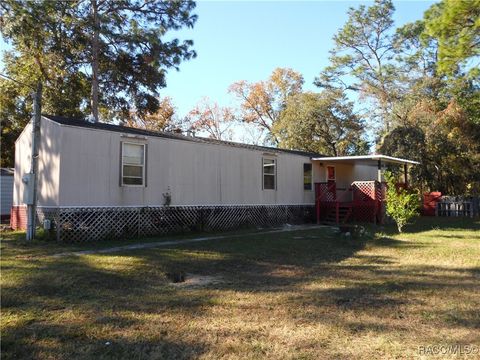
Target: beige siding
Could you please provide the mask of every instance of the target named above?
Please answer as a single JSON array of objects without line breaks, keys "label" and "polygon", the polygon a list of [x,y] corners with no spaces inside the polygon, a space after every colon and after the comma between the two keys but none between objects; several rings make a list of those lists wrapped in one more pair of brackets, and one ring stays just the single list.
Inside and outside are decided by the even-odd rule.
[{"label": "beige siding", "polygon": [[317,175],[314,182],[326,182],[326,170],[327,166],[334,166],[336,170],[336,176],[337,188],[348,188],[353,181],[368,181],[377,180],[377,165],[373,161],[372,164],[365,164],[343,163],[323,161],[322,162],[314,161],[318,167]]},{"label": "beige siding", "polygon": [[319,163],[320,171],[320,176],[315,180],[318,182],[327,182],[327,166],[335,166],[335,172],[337,188],[348,188],[353,181],[354,176],[353,169],[353,164],[344,164],[333,162],[324,161]]},{"label": "beige siding", "polygon": [[[271,157],[260,151],[213,144],[202,144],[184,141],[153,137],[142,140],[128,138],[119,133],[53,124],[62,128],[62,135],[56,139],[61,142],[60,193],[60,206],[99,206],[160,205],[165,202],[162,194],[170,190],[172,197],[172,205],[259,204],[314,204],[314,191],[304,191],[303,186],[303,162],[310,162],[309,157],[282,153],[277,153],[274,157],[277,161],[277,190],[262,190],[262,156]],[[148,147],[147,168],[147,187],[120,186],[120,141],[147,143]],[[319,170],[318,166],[314,166],[314,174]]]},{"label": "beige siding", "polygon": [[[61,125],[42,117],[39,152],[38,203],[41,206],[151,206],[164,204],[163,193],[170,191],[173,205],[264,204],[314,204],[314,191],[303,190],[303,164],[310,162],[309,157],[283,153],[265,153],[261,151],[220,145],[198,143],[154,137],[134,138],[126,134]],[[146,187],[136,187],[120,186],[120,145],[122,141],[144,143],[148,146]],[[377,165],[346,164],[313,161],[313,182],[326,182],[326,167],[332,164],[336,169],[337,189],[347,188],[355,180],[375,180],[377,176]],[[31,125],[29,123],[16,143],[13,205],[23,205],[23,184],[20,178],[30,170]],[[274,158],[277,162],[277,190],[262,190],[262,157]]]},{"label": "beige siding", "polygon": [[372,161],[372,165],[360,164],[355,165],[353,169],[354,171],[354,176],[356,181],[370,181],[377,180],[378,176],[378,167],[376,163]]},{"label": "beige siding", "polygon": [[55,206],[59,205],[59,196],[60,166],[60,152],[63,150],[59,147],[62,133],[60,127],[56,124],[46,119],[42,118],[41,123],[41,132],[39,146],[38,177],[38,187],[37,196],[39,205],[48,206]]},{"label": "beige siding", "polygon": [[23,131],[19,137],[16,141],[15,146],[15,163],[14,182],[13,201],[13,205],[20,205],[24,204],[24,188],[22,180],[22,176],[29,172],[30,168],[31,154],[31,123],[26,125]]},{"label": "beige siding", "polygon": [[[37,194],[38,204],[42,206],[54,206],[58,205],[59,195],[59,177],[60,173],[59,168],[60,164],[59,155],[59,138],[61,135],[61,129],[55,124],[48,120],[42,118],[41,122],[40,131],[38,171],[38,181]],[[21,178],[30,171],[31,163],[31,122],[25,128],[15,143],[15,165],[14,186],[13,205],[24,205],[25,188]]]}]

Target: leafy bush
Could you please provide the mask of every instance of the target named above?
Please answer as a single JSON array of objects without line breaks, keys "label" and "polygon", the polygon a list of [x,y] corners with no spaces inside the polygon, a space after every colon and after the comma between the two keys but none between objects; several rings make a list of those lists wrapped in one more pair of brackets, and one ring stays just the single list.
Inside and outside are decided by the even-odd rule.
[{"label": "leafy bush", "polygon": [[390,172],[385,172],[385,177],[387,184],[386,211],[389,216],[394,220],[397,225],[397,227],[400,234],[404,226],[411,220],[419,215],[419,198],[417,193],[401,188],[397,190],[395,178]]}]

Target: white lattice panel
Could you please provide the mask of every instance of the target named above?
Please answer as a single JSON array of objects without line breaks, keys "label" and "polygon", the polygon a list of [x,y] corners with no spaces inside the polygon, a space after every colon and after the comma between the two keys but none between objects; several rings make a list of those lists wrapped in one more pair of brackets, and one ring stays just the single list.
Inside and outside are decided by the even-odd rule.
[{"label": "white lattice panel", "polygon": [[84,241],[95,241],[105,239],[117,239],[150,236],[172,233],[180,233],[194,231],[216,231],[255,226],[274,226],[286,223],[301,223],[312,220],[314,210],[313,206],[293,205],[259,205],[255,206],[183,206],[161,207],[93,207],[71,208],[39,208],[37,212],[40,224],[45,218],[51,219],[55,227],[57,240],[73,242]]}]

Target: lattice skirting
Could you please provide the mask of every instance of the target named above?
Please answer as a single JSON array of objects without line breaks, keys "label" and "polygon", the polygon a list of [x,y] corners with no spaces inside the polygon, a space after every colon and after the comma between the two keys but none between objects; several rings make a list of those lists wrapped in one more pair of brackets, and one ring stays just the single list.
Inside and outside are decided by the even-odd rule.
[{"label": "lattice skirting", "polygon": [[107,239],[129,238],[195,231],[214,231],[227,230],[245,227],[267,227],[276,226],[288,223],[294,224],[314,222],[314,205],[252,205],[250,206],[181,206],[159,207],[89,207],[55,208],[37,208],[38,225],[42,225],[45,219],[51,219],[54,235],[58,241],[93,241]]}]

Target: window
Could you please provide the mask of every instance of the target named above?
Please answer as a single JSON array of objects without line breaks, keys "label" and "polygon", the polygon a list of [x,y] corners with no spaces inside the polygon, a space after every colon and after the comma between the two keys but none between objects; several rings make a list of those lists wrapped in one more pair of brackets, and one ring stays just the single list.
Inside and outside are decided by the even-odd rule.
[{"label": "window", "polygon": [[312,164],[310,163],[304,163],[303,166],[303,173],[304,181],[303,179],[304,186],[304,190],[312,190]]},{"label": "window", "polygon": [[268,159],[264,158],[263,161],[263,189],[270,190],[275,190],[276,186],[276,160],[274,159]]},{"label": "window", "polygon": [[145,144],[138,144],[122,142],[122,186],[145,186],[144,176],[145,177]]},{"label": "window", "polygon": [[333,166],[327,166],[327,181],[334,181],[336,180],[335,171],[335,167]]}]

